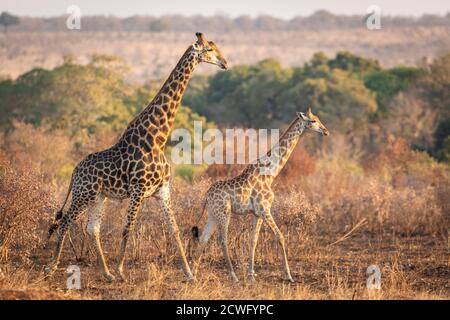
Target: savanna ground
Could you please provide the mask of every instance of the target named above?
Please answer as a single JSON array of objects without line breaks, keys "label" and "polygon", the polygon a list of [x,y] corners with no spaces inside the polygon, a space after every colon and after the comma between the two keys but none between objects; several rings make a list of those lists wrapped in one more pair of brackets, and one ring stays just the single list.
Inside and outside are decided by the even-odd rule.
[{"label": "savanna ground", "polygon": [[[274,217],[286,238],[289,260],[295,283],[282,283],[281,253],[277,242],[269,230],[263,227],[256,254],[257,283],[246,281],[250,222],[249,217],[233,217],[230,228],[232,258],[241,282],[236,284],[230,279],[216,237],[212,238],[202,263],[195,283],[184,282],[178,255],[156,202],[149,198],[143,206],[129,248],[126,266],[127,282],[108,284],[102,280],[94,249],[84,231],[86,216],[77,222],[66,241],[60,268],[52,279],[42,280],[44,265],[50,261],[52,249],[44,249],[46,231],[54,211],[65,195],[67,185],[43,185],[43,177],[26,168],[15,169],[3,155],[1,169],[1,208],[8,211],[2,222],[3,241],[1,249],[0,297],[4,299],[362,299],[450,299],[450,291],[447,238],[450,188],[448,181],[448,167],[430,162],[429,158],[408,148],[407,144],[402,140],[389,142],[384,150],[360,164],[327,153],[316,159],[299,147],[276,183],[276,198],[273,209]],[[190,241],[190,228],[196,223],[202,197],[212,180],[236,173],[237,168],[215,166],[208,169],[191,183],[176,177],[172,187],[174,208],[188,254],[193,250]],[[114,273],[122,226],[126,211],[126,202],[109,201],[102,229],[103,245]],[[81,290],[66,290],[67,269],[73,263],[81,268]],[[375,264],[381,269],[381,290],[368,290],[366,268]],[[205,216],[199,224],[204,224]]]}]

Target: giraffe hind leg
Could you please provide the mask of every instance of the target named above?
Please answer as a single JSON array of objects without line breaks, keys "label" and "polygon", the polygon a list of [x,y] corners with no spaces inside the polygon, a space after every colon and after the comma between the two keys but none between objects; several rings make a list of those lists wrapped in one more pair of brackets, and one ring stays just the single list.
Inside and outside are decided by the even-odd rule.
[{"label": "giraffe hind leg", "polygon": [[262,218],[256,216],[253,218],[252,233],[251,231],[250,246],[250,257],[248,274],[250,278],[251,281],[255,281],[256,274],[254,270],[254,260],[257,243],[259,236],[260,230],[263,222]]},{"label": "giraffe hind leg", "polygon": [[200,265],[202,256],[204,254],[205,248],[211,236],[213,235],[216,228],[216,222],[213,216],[209,215],[208,214],[208,219],[203,231],[200,236],[199,242],[194,254],[193,261],[194,262],[193,271],[194,275],[197,273],[199,265]]},{"label": "giraffe hind leg", "polygon": [[59,264],[62,250],[66,234],[70,227],[73,222],[77,219],[79,215],[85,212],[89,206],[89,200],[79,199],[78,200],[75,196],[70,207],[66,214],[62,217],[61,222],[58,227],[58,237],[51,264],[48,266],[46,266],[44,270],[47,275],[51,275],[54,271],[55,272]]},{"label": "giraffe hind leg", "polygon": [[222,247],[223,253],[231,276],[234,282],[238,282],[239,281],[235,273],[231,260],[229,253],[228,242],[228,228],[230,217],[231,212],[231,208],[227,204],[224,211],[216,214],[216,217],[218,221],[219,241]]}]

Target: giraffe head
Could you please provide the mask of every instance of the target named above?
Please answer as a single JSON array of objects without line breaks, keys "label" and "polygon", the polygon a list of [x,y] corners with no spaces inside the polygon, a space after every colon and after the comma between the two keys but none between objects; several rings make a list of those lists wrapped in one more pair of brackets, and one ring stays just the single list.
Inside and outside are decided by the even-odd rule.
[{"label": "giraffe head", "polygon": [[328,136],[329,132],[327,128],[323,125],[318,117],[311,112],[311,108],[309,108],[307,113],[299,112],[298,111],[297,115],[301,121],[302,120],[305,125],[305,128],[321,133],[326,136]]},{"label": "giraffe head", "polygon": [[195,49],[198,55],[199,61],[216,65],[225,70],[228,68],[227,62],[218,48],[214,42],[207,40],[203,33],[196,32],[197,40],[193,45],[194,49]]}]

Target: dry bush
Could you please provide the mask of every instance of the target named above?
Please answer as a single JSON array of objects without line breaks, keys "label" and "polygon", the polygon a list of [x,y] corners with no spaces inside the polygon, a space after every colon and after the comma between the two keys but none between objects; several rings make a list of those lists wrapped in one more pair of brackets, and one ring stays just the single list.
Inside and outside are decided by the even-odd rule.
[{"label": "dry bush", "polygon": [[401,92],[395,95],[390,102],[388,108],[390,116],[382,121],[383,130],[393,135],[404,138],[412,144],[416,148],[424,150],[429,150],[433,149],[435,132],[438,124],[438,120],[437,111],[422,101],[414,90],[411,89],[405,92]]},{"label": "dry bush", "polygon": [[408,163],[415,160],[415,154],[406,140],[402,138],[395,139],[393,135],[388,136],[387,143],[380,145],[378,149],[372,154],[368,155],[366,160],[363,163],[366,170],[379,174],[386,170],[390,170],[396,172],[404,171]]},{"label": "dry bush", "polygon": [[69,180],[73,169],[77,162],[88,154],[94,152],[107,148],[114,144],[117,138],[114,134],[108,133],[100,133],[94,136],[89,136],[84,132],[79,132],[77,136],[73,137],[69,137],[63,130],[53,130],[45,124],[38,127],[19,121],[14,121],[12,130],[4,135],[4,140],[1,146],[5,153],[7,158],[18,168],[27,167],[44,176],[46,182],[51,182],[56,179],[60,181]]},{"label": "dry bush", "polygon": [[32,171],[26,168],[19,170],[12,169],[8,162],[1,162],[0,167],[0,211],[0,262],[4,263],[11,260],[26,261],[30,258],[33,250],[42,244],[41,224],[48,221],[50,212],[54,210],[53,195],[42,182],[42,178]]},{"label": "dry bush", "polygon": [[277,178],[280,183],[291,185],[296,183],[298,181],[304,176],[310,175],[314,173],[316,169],[315,159],[305,148],[299,147],[294,150],[289,160],[283,169],[280,173],[279,177]]},{"label": "dry bush", "polygon": [[74,167],[74,161],[71,155],[72,153],[73,144],[70,139],[61,131],[49,131],[49,128],[42,126],[37,128],[32,125],[16,121],[13,124],[13,129],[5,137],[2,148],[13,165],[17,168],[28,168],[38,174],[43,175],[46,182],[51,182],[56,178],[65,179],[70,178],[71,169]]},{"label": "dry bush", "polygon": [[391,183],[396,188],[408,187],[423,188],[429,186],[434,186],[439,177],[446,176],[449,171],[447,165],[439,163],[427,154],[423,152],[412,150],[409,143],[403,138],[395,138],[392,136],[388,136],[387,143],[379,147],[377,151],[369,156],[362,162],[367,174],[377,176]]},{"label": "dry bush", "polygon": [[354,225],[364,218],[368,220],[368,229],[374,232],[387,231],[394,231],[401,234],[405,233],[409,235],[430,234],[442,232],[443,220],[443,212],[439,205],[434,188],[417,189],[411,188],[394,189],[391,185],[382,183],[375,179],[370,180],[366,179],[364,187],[347,194],[330,208],[328,208],[330,212],[329,218],[330,222],[341,221],[339,225]]},{"label": "dry bush", "polygon": [[233,177],[239,174],[245,167],[244,165],[237,165],[217,164],[211,164],[205,171],[205,175],[210,178],[217,180]]}]

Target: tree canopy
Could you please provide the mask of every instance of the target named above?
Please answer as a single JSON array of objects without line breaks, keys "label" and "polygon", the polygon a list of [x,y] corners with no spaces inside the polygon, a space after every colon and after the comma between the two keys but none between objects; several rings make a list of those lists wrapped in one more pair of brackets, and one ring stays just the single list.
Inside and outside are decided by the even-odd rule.
[{"label": "tree canopy", "polygon": [[4,31],[7,32],[8,27],[14,25],[16,25],[20,23],[20,18],[6,12],[2,12],[0,15],[0,26],[1,24],[4,28]]},{"label": "tree canopy", "polygon": [[[439,57],[431,64],[420,67],[407,67],[403,66],[387,69],[382,68],[376,60],[363,58],[348,52],[340,52],[333,58],[328,58],[324,53],[318,52],[304,66],[285,68],[276,59],[266,59],[254,65],[237,65],[226,72],[219,72],[213,75],[196,75],[189,85],[174,124],[174,128],[186,128],[192,133],[194,121],[202,121],[204,126],[269,128],[280,127],[291,121],[296,112],[312,108],[332,131],[348,132],[355,130],[357,137],[369,136],[371,127],[381,123],[388,132],[404,138],[419,149],[426,150],[440,159],[447,159],[449,154],[450,104],[449,100],[450,84],[450,54]],[[90,62],[84,65],[75,63],[70,57],[66,57],[63,64],[51,70],[36,68],[23,74],[14,80],[8,79],[0,80],[0,127],[8,130],[16,119],[37,126],[44,125],[52,129],[65,131],[71,136],[122,132],[131,119],[149,103],[160,88],[163,80],[152,80],[138,86],[125,81],[127,68],[120,59],[110,56],[94,56]]]},{"label": "tree canopy", "polygon": [[[134,116],[140,112],[152,99],[157,92],[161,85],[160,81],[150,81],[141,86],[134,86],[124,81],[127,68],[120,59],[110,56],[93,56],[91,61],[87,65],[76,64],[70,57],[66,57],[63,64],[51,70],[36,68],[22,75],[15,80],[5,80],[0,83],[0,111],[3,116],[0,121],[0,125],[4,128],[9,128],[14,120],[20,120],[38,126],[44,123],[54,129],[62,129],[72,136],[80,134],[95,134],[101,132],[121,133]],[[191,129],[194,120],[205,121],[207,120],[194,113],[188,107],[182,106],[175,122],[174,127],[185,127]]]},{"label": "tree canopy", "polygon": [[378,63],[372,60],[368,60],[346,53],[338,54],[335,59],[328,59],[323,53],[317,53],[311,61],[302,67],[294,68],[283,68],[279,62],[273,59],[264,60],[253,66],[236,66],[225,73],[218,73],[210,78],[207,86],[203,91],[194,93],[189,91],[186,102],[192,105],[195,111],[220,124],[239,125],[243,124],[251,127],[265,127],[282,123],[289,122],[296,111],[302,111],[311,106],[329,121],[340,120],[350,117],[366,120],[377,111],[377,104],[374,93],[365,86],[360,74],[379,69]]}]

